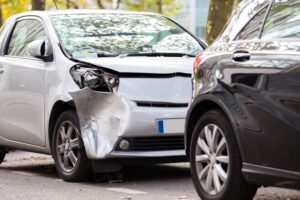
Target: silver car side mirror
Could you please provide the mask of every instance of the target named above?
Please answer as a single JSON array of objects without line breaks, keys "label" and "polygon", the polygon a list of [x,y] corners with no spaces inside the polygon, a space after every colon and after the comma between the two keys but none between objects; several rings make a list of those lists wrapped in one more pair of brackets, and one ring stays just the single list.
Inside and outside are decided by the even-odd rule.
[{"label": "silver car side mirror", "polygon": [[31,42],[30,42],[27,47],[27,51],[30,56],[37,58],[39,58],[47,62],[52,61],[53,57],[52,49],[47,40],[35,40]]}]

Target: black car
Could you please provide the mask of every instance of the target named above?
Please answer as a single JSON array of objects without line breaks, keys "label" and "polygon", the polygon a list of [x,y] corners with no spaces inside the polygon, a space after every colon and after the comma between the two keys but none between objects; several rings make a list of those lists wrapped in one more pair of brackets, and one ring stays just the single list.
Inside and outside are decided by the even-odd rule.
[{"label": "black car", "polygon": [[252,199],[259,186],[275,186],[299,189],[300,185],[300,0],[247,0],[241,2],[217,40],[209,47],[205,53],[198,55],[194,63],[193,94],[193,99],[187,115],[185,135],[186,152],[190,160],[193,179],[196,189],[202,200],[243,200]]}]

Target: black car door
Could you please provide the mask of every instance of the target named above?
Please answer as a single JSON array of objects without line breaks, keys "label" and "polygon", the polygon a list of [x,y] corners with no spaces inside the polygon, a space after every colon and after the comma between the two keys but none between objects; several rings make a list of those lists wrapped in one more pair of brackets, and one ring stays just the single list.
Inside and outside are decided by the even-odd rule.
[{"label": "black car door", "polygon": [[[234,88],[234,96],[241,109],[242,117],[237,120],[240,128],[240,140],[242,144],[247,163],[257,165],[293,171],[300,171],[300,63],[300,1],[274,1],[271,7],[264,10],[251,20],[247,26],[243,29],[237,38],[237,41],[231,42],[228,47],[231,57],[220,61],[227,83],[230,87]],[[268,12],[265,23],[264,24],[262,19]]]}]

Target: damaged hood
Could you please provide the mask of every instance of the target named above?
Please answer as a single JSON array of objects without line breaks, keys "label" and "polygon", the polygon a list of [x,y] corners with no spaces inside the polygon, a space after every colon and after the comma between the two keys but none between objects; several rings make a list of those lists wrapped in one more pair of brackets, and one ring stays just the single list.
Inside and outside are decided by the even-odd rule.
[{"label": "damaged hood", "polygon": [[192,66],[194,58],[190,57],[149,57],[139,56],[137,57],[111,57],[89,58],[81,58],[77,60],[79,60],[93,64],[103,68],[107,68],[122,73],[143,73],[164,74],[177,73],[181,73],[192,74]]},{"label": "damaged hood", "polygon": [[[116,57],[112,57],[108,58],[99,58],[81,59],[81,60],[98,66],[105,69],[105,68],[119,72],[134,75],[129,77],[127,76],[120,77],[120,83],[118,93],[129,100],[137,102],[137,104],[152,105],[155,103],[163,103],[167,102],[172,103],[182,103],[186,104],[190,101],[192,94],[191,78],[193,58],[177,57],[126,57],[122,58]],[[136,76],[136,74],[143,74],[143,76]]]}]

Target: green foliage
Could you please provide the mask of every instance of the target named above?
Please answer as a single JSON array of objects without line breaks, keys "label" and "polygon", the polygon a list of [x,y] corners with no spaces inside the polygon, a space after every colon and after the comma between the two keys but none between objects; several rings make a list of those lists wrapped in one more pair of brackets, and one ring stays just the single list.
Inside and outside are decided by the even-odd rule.
[{"label": "green foliage", "polygon": [[175,14],[182,6],[183,0],[136,0],[121,0],[121,4],[125,9],[135,11],[145,11],[161,13],[166,15],[171,16]]},{"label": "green foliage", "polygon": [[1,16],[4,20],[8,18],[9,16],[22,12],[30,10],[30,1],[28,0],[0,0],[1,4],[2,16]]},{"label": "green foliage", "polygon": [[[0,0],[0,23],[7,18],[12,15],[22,12],[31,10],[32,6],[31,3],[35,3],[34,4],[35,9],[39,9],[45,7],[46,10],[55,9],[54,1],[59,9],[68,9],[85,8],[89,8],[112,9],[112,0],[96,0],[90,1],[84,0]],[[183,0],[119,0],[118,2],[120,7],[123,9],[137,11],[146,11],[162,13],[169,16],[173,15],[181,8]]]}]

